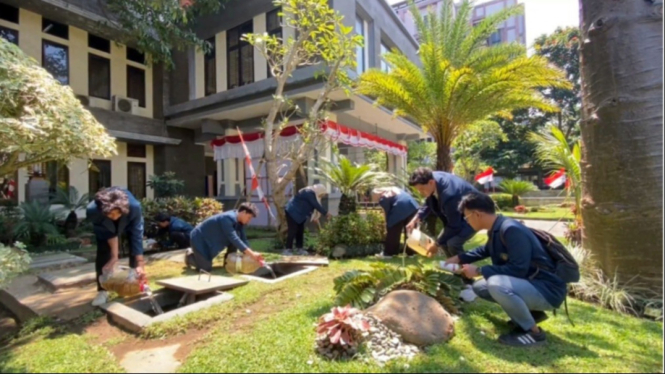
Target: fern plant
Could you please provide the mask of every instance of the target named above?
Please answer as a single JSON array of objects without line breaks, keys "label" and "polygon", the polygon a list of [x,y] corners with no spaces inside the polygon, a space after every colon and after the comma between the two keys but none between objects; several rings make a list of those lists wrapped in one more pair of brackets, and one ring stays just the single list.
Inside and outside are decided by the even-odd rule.
[{"label": "fern plant", "polygon": [[364,309],[374,304],[391,291],[398,290],[412,290],[426,294],[436,299],[449,312],[455,314],[459,312],[456,301],[458,297],[461,284],[457,277],[435,269],[427,268],[420,264],[403,267],[382,263],[373,263],[369,271],[352,270],[334,279],[334,290],[336,294],[335,304],[339,306],[350,305],[360,309]]},{"label": "fern plant", "polygon": [[509,179],[505,179],[500,183],[499,188],[506,193],[512,195],[512,201],[513,207],[520,205],[520,197],[524,195],[528,192],[537,190],[537,187],[532,183],[528,181],[522,181]]},{"label": "fern plant", "polygon": [[50,205],[43,205],[36,201],[22,203],[20,207],[22,218],[13,230],[18,239],[24,240],[31,245],[36,246],[40,246],[45,244],[48,235],[59,235],[58,231],[55,225],[55,215],[51,212]]}]

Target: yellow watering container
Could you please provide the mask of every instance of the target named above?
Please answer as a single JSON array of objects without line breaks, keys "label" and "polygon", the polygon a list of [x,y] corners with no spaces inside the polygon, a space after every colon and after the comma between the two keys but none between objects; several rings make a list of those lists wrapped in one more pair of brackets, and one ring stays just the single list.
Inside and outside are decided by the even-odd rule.
[{"label": "yellow watering container", "polygon": [[416,252],[421,255],[427,257],[428,253],[427,248],[436,242],[433,239],[427,235],[423,233],[416,227],[411,233],[407,239],[407,245]]}]

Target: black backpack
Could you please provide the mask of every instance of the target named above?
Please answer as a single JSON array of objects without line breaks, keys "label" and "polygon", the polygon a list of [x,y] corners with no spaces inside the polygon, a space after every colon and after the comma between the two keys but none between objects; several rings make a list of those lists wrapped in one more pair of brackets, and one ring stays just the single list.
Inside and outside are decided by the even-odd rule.
[{"label": "black backpack", "polygon": [[[557,238],[547,231],[540,230],[527,227],[536,237],[542,246],[555,264],[554,274],[566,283],[577,283],[580,279],[580,272],[579,265],[566,247]],[[535,261],[531,264],[537,268],[536,272],[529,278],[533,280],[541,269]],[[567,305],[567,296],[564,301],[566,314],[571,324],[574,326],[574,324],[570,318]],[[505,247],[507,246],[501,230],[500,233],[500,238]],[[556,316],[556,309],[554,312]]]}]

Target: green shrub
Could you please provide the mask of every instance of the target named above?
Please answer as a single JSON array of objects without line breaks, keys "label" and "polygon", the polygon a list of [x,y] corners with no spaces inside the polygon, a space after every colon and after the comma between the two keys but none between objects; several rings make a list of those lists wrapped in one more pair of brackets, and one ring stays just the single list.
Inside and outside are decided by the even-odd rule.
[{"label": "green shrub", "polygon": [[385,219],[383,214],[375,212],[367,212],[366,216],[364,217],[357,213],[353,213],[343,216],[334,217],[322,228],[316,249],[318,253],[329,256],[333,248],[338,245],[344,245],[352,248],[369,246],[376,247],[376,245],[384,242],[386,233]]},{"label": "green shrub", "polygon": [[179,218],[195,226],[211,216],[222,212],[223,205],[215,199],[205,198],[189,198],[180,196],[178,197],[151,199],[145,199],[141,201],[144,218],[146,227],[157,224],[154,220],[155,215],[159,213],[165,213]]},{"label": "green shrub", "polygon": [[500,210],[510,210],[514,207],[513,202],[513,196],[509,194],[503,193],[496,193],[494,194],[490,194],[491,197],[494,201]]},{"label": "green shrub", "polygon": [[174,197],[181,193],[185,186],[184,180],[180,180],[176,178],[176,174],[173,172],[166,172],[162,175],[153,175],[149,177],[149,181],[147,183],[148,187],[154,190],[155,194],[158,198],[165,198]]},{"label": "green shrub", "polygon": [[0,243],[4,244],[9,245],[13,243],[15,238],[14,231],[20,217],[20,210],[15,206],[8,206],[6,207],[0,207]]},{"label": "green shrub", "polygon": [[28,269],[31,260],[29,255],[25,250],[25,246],[19,242],[12,246],[6,246],[0,242],[0,288],[4,286],[13,278],[22,272]]},{"label": "green shrub", "polygon": [[47,235],[59,235],[56,225],[56,221],[54,213],[50,209],[50,205],[45,205],[36,201],[28,202],[20,204],[21,215],[20,219],[14,229],[14,233],[18,239],[27,243],[31,246],[41,246],[46,244]]}]

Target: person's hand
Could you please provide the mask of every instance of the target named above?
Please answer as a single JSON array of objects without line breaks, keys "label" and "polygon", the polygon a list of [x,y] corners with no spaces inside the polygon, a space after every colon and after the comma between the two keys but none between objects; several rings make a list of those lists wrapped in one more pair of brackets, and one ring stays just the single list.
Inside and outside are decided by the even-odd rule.
[{"label": "person's hand", "polygon": [[427,257],[430,258],[434,257],[438,252],[438,247],[437,243],[431,243],[427,248]]},{"label": "person's hand", "polygon": [[260,262],[264,261],[264,258],[262,254],[255,252],[252,250],[248,248],[245,252],[251,257],[258,262]]},{"label": "person's hand", "polygon": [[318,218],[314,219],[311,221],[316,224],[320,224],[318,223],[320,222]]},{"label": "person's hand", "polygon": [[477,266],[473,265],[462,265],[462,272],[465,277],[469,279],[472,279],[476,277],[481,275]]},{"label": "person's hand", "polygon": [[136,266],[135,270],[137,273],[139,280],[145,280],[146,276],[145,266],[144,259],[142,255],[138,255],[140,256],[136,256]]},{"label": "person's hand", "polygon": [[450,258],[445,261],[445,264],[460,264],[460,261],[459,256],[455,256]]},{"label": "person's hand", "polygon": [[418,219],[416,216],[406,227],[408,233],[411,233],[415,228],[418,223]]},{"label": "person's hand", "polygon": [[112,271],[114,269],[118,262],[118,258],[116,257],[110,260],[103,266],[102,271],[103,273],[107,273]]},{"label": "person's hand", "polygon": [[331,213],[327,213],[326,218],[328,219],[332,219],[332,217],[333,217]]}]

